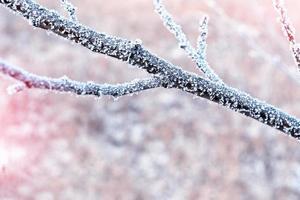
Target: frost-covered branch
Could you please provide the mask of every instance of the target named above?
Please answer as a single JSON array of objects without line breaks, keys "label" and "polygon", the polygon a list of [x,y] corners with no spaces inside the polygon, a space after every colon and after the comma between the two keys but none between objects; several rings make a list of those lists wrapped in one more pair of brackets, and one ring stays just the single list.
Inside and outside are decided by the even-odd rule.
[{"label": "frost-covered branch", "polygon": [[159,77],[160,85],[165,88],[175,88],[209,100],[215,102],[232,110],[252,118],[260,122],[270,126],[287,134],[295,138],[300,139],[300,120],[266,103],[256,99],[245,93],[222,84],[204,79],[197,75],[186,71],[153,54],[147,50],[139,43],[97,32],[76,22],[61,17],[57,12],[49,10],[43,7],[31,0],[0,0],[1,4],[19,14],[28,20],[33,26],[41,28],[54,33],[69,40],[79,44],[95,52],[116,58],[145,70],[149,73]]},{"label": "frost-covered branch", "polygon": [[206,42],[207,34],[208,18],[206,17],[205,16],[202,22],[200,22],[200,28],[199,26],[200,33],[198,39],[198,49],[193,48],[191,44],[187,38],[180,25],[177,24],[169,12],[168,12],[163,4],[162,0],[153,0],[155,10],[161,18],[165,26],[175,37],[178,41],[179,45],[179,47],[183,49],[192,60],[196,63],[198,67],[204,74],[209,80],[216,82],[223,83],[222,81],[215,72],[211,68],[206,60]]},{"label": "frost-covered branch", "polygon": [[284,4],[283,0],[273,0],[273,5],[274,3],[275,8],[279,14],[279,19],[282,26],[283,31],[285,34],[288,40],[291,44],[295,44],[296,43],[295,38],[295,31],[288,18],[287,12],[284,6]]},{"label": "frost-covered branch", "polygon": [[291,50],[295,61],[298,68],[300,71],[300,44],[296,42],[295,35],[295,30],[288,18],[287,11],[284,5],[284,1],[282,0],[273,0],[273,4],[279,15],[279,20],[282,26],[283,33],[285,34],[290,45]]},{"label": "frost-covered branch", "polygon": [[127,83],[117,84],[98,84],[93,82],[89,82],[85,83],[72,80],[65,76],[61,78],[51,78],[43,76],[39,76],[28,72],[18,67],[9,64],[5,62],[0,60],[0,73],[1,73],[21,82],[21,84],[17,84],[13,85],[8,88],[8,92],[11,94],[21,91],[27,88],[43,89],[48,90],[63,92],[67,92],[78,95],[92,95],[97,97],[106,96],[120,97],[121,96],[131,94],[150,89],[161,87],[161,83],[160,78],[156,77],[149,78],[143,79],[138,79]]}]

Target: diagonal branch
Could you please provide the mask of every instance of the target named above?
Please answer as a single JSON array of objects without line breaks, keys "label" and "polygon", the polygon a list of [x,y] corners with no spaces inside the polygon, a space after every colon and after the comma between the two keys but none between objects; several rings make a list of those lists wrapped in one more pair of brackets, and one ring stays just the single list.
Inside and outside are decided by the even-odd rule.
[{"label": "diagonal branch", "polygon": [[36,75],[28,72],[18,67],[11,65],[0,60],[0,71],[1,73],[19,81],[23,83],[23,85],[18,84],[11,87],[9,89],[11,93],[20,91],[26,88],[31,88],[51,90],[55,91],[64,92],[69,92],[78,95],[91,95],[99,97],[110,95],[108,96],[118,97],[150,89],[161,87],[161,83],[160,78],[156,77],[149,78],[143,79],[138,79],[130,82],[119,84],[98,84],[93,82],[89,82],[85,83],[72,80],[66,77],[58,78],[52,78],[41,76]]},{"label": "diagonal branch", "polygon": [[291,44],[295,44],[296,43],[295,38],[295,31],[290,22],[287,15],[287,12],[284,6],[284,2],[281,0],[273,0],[273,2],[274,6],[277,11],[279,15],[279,19],[281,23],[283,31],[285,34],[288,40]]},{"label": "diagonal branch", "polygon": [[37,4],[31,0],[0,0],[1,4],[19,14],[30,21],[35,26],[50,31],[69,40],[73,41],[93,51],[113,57],[145,70],[151,74],[158,75],[161,79],[161,86],[167,88],[175,88],[212,101],[217,103],[230,109],[252,118],[258,121],[283,132],[295,138],[300,139],[300,120],[272,106],[254,98],[243,92],[219,83],[206,80],[195,74],[183,70],[149,52],[138,43],[96,32],[89,28],[82,25],[66,19],[62,17],[55,12],[47,9]]}]

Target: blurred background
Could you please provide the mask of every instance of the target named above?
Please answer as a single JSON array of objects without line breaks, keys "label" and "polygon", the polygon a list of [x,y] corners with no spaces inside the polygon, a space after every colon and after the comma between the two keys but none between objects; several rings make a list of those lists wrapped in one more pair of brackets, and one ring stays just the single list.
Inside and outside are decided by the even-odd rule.
[{"label": "blurred background", "polygon": [[[29,90],[9,96],[5,89],[15,81],[0,75],[0,199],[37,199],[41,200],[64,199],[103,199],[107,200],[122,199],[130,200],[143,199],[300,199],[300,145],[298,141],[262,124],[203,99],[194,99],[191,95],[177,90],[157,89],[117,99],[104,97],[100,99],[36,90]],[[182,25],[190,40],[195,43],[197,38],[199,19],[206,14],[210,16],[208,43],[208,60],[211,66],[225,82],[275,106],[293,115],[300,116],[300,93],[299,74],[289,50],[289,45],[282,33],[271,0],[238,1],[234,0],[165,0],[165,5],[178,23]],[[114,59],[93,53],[86,49],[38,29],[33,29],[26,21],[0,6],[0,57],[31,72],[52,77],[60,77],[64,75],[76,80],[85,81],[91,80],[101,83],[117,83],[147,76],[145,72]],[[156,54],[187,70],[200,73],[183,51],[179,49],[176,40],[163,26],[158,15],[154,12],[151,0],[106,1],[102,0],[71,0],[78,9],[77,16],[81,23],[101,32],[133,40],[141,38],[144,46]],[[299,0],[286,0],[289,16],[296,29],[300,30]],[[65,12],[58,1],[40,0],[41,4],[57,11],[66,16]]]}]

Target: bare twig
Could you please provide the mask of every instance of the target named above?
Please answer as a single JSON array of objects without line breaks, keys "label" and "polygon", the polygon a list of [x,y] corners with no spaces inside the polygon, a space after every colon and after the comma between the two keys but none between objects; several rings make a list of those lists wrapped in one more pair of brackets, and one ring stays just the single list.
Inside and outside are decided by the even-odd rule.
[{"label": "bare twig", "polygon": [[207,26],[208,20],[206,17],[200,24],[200,33],[198,41],[202,42],[201,43],[200,50],[198,47],[198,52],[193,48],[182,29],[180,25],[177,24],[171,15],[166,9],[162,2],[162,0],[153,0],[155,8],[155,11],[158,13],[162,20],[165,26],[175,37],[178,41],[179,45],[179,47],[183,49],[192,60],[196,63],[198,67],[204,74],[209,80],[216,82],[223,83],[223,82],[208,64],[205,57],[203,57],[205,54],[206,48]]},{"label": "bare twig", "polygon": [[[206,80],[195,74],[183,70],[160,58],[146,50],[141,44],[127,40],[111,36],[91,30],[91,29],[73,21],[68,20],[62,17],[55,12],[47,9],[43,7],[31,0],[0,0],[1,4],[19,14],[30,21],[32,25],[52,32],[69,40],[77,43],[93,51],[110,56],[131,64],[145,70],[151,74],[159,76],[161,81],[161,86],[167,88],[175,88],[212,101],[242,114],[250,117],[285,133],[295,138],[300,139],[300,120],[270,105],[258,100],[243,92],[219,83]],[[11,76],[7,73],[4,74]]]},{"label": "bare twig", "polygon": [[89,82],[85,83],[76,81],[70,79],[65,76],[61,78],[52,78],[41,76],[36,75],[28,72],[18,67],[9,64],[0,60],[0,71],[1,73],[19,81],[23,84],[16,84],[9,87],[8,91],[10,94],[24,90],[26,88],[44,89],[62,92],[69,92],[78,95],[92,95],[97,97],[106,96],[110,96],[117,97],[125,95],[131,94],[150,89],[161,87],[161,83],[160,78],[156,77],[149,78],[143,79],[138,79],[127,83],[117,84],[98,84],[93,82]]},{"label": "bare twig", "polygon": [[300,44],[296,42],[295,35],[295,30],[288,18],[287,12],[284,5],[284,1],[282,0],[273,0],[273,4],[279,15],[279,19],[282,26],[282,29],[290,45],[291,50],[296,64],[297,65],[299,70],[300,70]]}]

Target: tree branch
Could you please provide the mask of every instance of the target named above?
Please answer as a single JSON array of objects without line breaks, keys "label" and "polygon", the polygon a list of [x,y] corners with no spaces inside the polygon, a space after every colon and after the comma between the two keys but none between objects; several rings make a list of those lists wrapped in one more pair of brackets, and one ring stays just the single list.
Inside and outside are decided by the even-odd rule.
[{"label": "tree branch", "polygon": [[206,80],[195,74],[185,71],[178,67],[154,55],[137,43],[127,40],[107,35],[103,33],[99,33],[78,23],[68,20],[62,17],[55,12],[47,9],[37,4],[31,0],[0,0],[1,4],[19,14],[29,20],[33,26],[41,28],[52,32],[67,39],[75,42],[93,51],[113,57],[131,64],[145,70],[151,74],[155,74],[161,78],[161,86],[167,88],[175,88],[207,99],[217,103],[230,109],[252,118],[279,130],[295,138],[300,139],[300,121],[296,118],[283,112],[272,106],[256,99],[245,93],[232,88],[223,84]]},{"label": "tree branch", "polygon": [[15,66],[13,66],[0,60],[0,71],[1,73],[19,81],[23,83],[14,85],[8,88],[10,94],[24,90],[26,88],[31,88],[51,90],[55,91],[64,92],[69,92],[78,95],[92,95],[98,97],[105,96],[110,95],[108,96],[118,97],[154,88],[161,87],[162,84],[159,77],[155,77],[143,79],[138,79],[127,83],[117,84],[98,84],[93,82],[89,82],[85,83],[72,80],[66,77],[58,78],[58,79],[35,75]]}]

